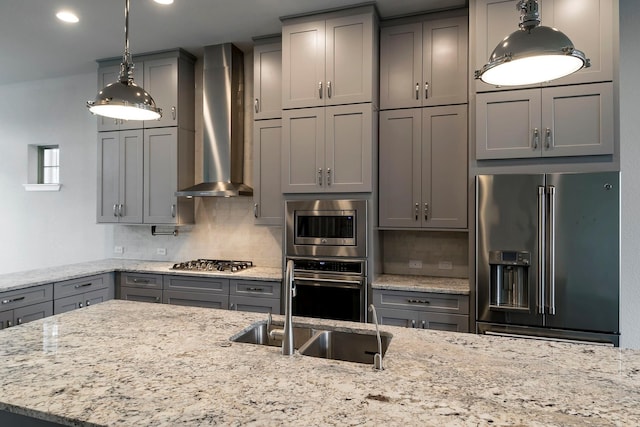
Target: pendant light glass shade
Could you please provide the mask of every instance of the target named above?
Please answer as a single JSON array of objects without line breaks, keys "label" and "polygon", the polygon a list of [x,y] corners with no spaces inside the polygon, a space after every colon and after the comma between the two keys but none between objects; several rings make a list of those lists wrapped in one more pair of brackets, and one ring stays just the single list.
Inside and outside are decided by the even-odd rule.
[{"label": "pendant light glass shade", "polygon": [[540,25],[537,0],[528,0],[518,2],[518,7],[521,11],[521,18],[520,29],[514,32],[501,41],[493,51],[488,62],[482,69],[475,72],[475,78],[490,84],[500,86],[509,86],[535,84],[552,80],[569,75],[585,67],[590,67],[590,61],[586,58],[584,53],[576,49],[570,39],[562,32],[553,28]]},{"label": "pendant light glass shade", "polygon": [[133,120],[154,120],[159,119],[162,115],[161,109],[157,107],[151,95],[142,88],[134,83],[133,79],[131,57],[129,50],[128,23],[129,11],[129,0],[125,0],[125,50],[119,76],[119,80],[108,85],[99,91],[94,101],[87,101],[87,106],[90,112],[94,114],[116,119]]}]

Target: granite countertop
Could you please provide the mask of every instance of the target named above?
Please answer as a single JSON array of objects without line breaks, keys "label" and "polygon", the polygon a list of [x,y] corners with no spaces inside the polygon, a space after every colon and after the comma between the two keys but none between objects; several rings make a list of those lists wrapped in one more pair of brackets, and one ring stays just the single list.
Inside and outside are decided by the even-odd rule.
[{"label": "granite countertop", "polygon": [[[585,345],[382,326],[382,331],[394,334],[385,358],[385,371],[377,371],[368,365],[322,359],[299,355],[281,356],[279,348],[229,342],[230,337],[257,321],[266,321],[262,314],[114,300],[0,331],[0,409],[68,425],[93,426],[320,425],[537,426],[624,426],[640,424],[640,351]],[[297,321],[339,326],[344,329],[373,330],[375,326],[369,324],[293,318]]]},{"label": "granite countertop", "polygon": [[469,295],[470,291],[468,279],[410,275],[383,274],[375,279],[372,284],[372,289],[383,289],[409,291],[415,291],[439,293],[444,293],[465,295]]},{"label": "granite countertop", "polygon": [[90,275],[119,271],[146,273],[200,276],[214,276],[241,279],[249,279],[273,281],[282,281],[282,270],[278,268],[256,266],[233,273],[229,272],[207,272],[171,270],[174,262],[111,259],[101,260],[25,271],[0,275],[0,292],[77,278]]}]

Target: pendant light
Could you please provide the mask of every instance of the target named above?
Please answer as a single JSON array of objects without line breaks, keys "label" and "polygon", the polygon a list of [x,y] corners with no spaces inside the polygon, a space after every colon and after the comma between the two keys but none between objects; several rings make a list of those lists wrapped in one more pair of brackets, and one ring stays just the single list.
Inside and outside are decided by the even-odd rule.
[{"label": "pendant light", "polygon": [[535,84],[552,80],[569,75],[583,68],[590,67],[590,61],[586,58],[584,53],[576,49],[570,39],[563,33],[557,29],[540,25],[539,9],[537,0],[519,0],[516,7],[521,13],[519,29],[508,36],[499,43],[492,53],[487,64],[475,72],[475,78],[490,84],[500,86],[509,86]]},{"label": "pendant light", "polygon": [[162,115],[161,109],[157,107],[152,97],[141,87],[135,84],[133,80],[133,65],[129,48],[129,0],[125,0],[125,48],[118,81],[110,84],[99,91],[94,101],[87,101],[87,106],[91,113],[116,119],[133,120],[158,120]]}]

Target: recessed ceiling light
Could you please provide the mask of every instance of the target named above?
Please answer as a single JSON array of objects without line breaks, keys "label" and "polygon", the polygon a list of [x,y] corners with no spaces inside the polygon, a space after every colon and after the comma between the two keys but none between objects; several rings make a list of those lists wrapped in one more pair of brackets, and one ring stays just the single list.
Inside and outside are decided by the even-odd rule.
[{"label": "recessed ceiling light", "polygon": [[173,2],[173,0],[153,0],[157,3],[165,5],[172,4]]},{"label": "recessed ceiling light", "polygon": [[75,23],[79,22],[79,19],[77,15],[70,11],[62,10],[64,11],[59,11],[56,15],[56,17],[62,21],[70,23]]}]

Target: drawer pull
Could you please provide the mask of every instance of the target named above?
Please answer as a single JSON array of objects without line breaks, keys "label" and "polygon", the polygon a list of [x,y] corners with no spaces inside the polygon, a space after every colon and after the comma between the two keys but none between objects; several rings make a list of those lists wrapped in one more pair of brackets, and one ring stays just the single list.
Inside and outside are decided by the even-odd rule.
[{"label": "drawer pull", "polygon": [[247,289],[247,291],[262,292],[265,290],[263,288],[255,287],[249,287],[245,289]]},{"label": "drawer pull", "polygon": [[74,285],[76,289],[84,287],[91,286],[92,284],[90,281],[89,283],[81,284]]},{"label": "drawer pull", "polygon": [[426,300],[414,299],[407,299],[407,302],[411,304],[413,303],[418,304],[430,304],[430,301]]},{"label": "drawer pull", "polygon": [[133,283],[143,284],[147,284],[151,282],[147,279],[139,279],[135,278],[131,280],[133,281]]},{"label": "drawer pull", "polygon": [[12,299],[2,300],[2,304],[6,304],[23,300],[26,298],[23,296],[19,297],[17,297]]}]

